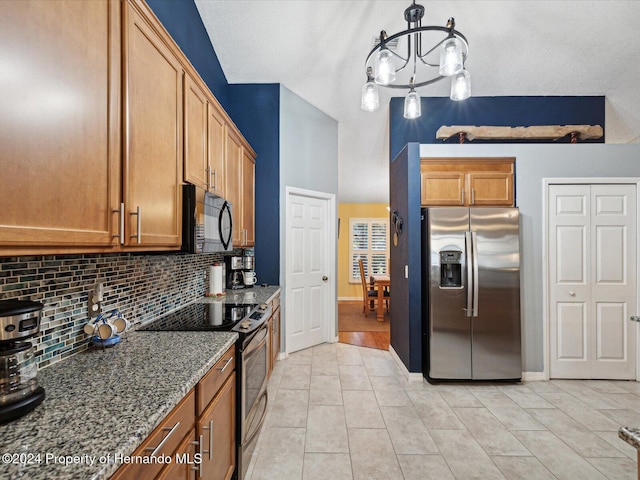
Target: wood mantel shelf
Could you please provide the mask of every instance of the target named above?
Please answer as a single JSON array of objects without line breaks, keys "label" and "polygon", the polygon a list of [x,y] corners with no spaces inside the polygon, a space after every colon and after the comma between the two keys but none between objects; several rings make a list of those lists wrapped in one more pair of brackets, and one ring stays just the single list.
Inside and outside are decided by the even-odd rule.
[{"label": "wood mantel shelf", "polygon": [[603,137],[603,128],[599,125],[549,125],[522,127],[490,126],[453,125],[451,126],[441,126],[436,133],[436,138],[446,140],[457,135],[462,143],[466,140],[473,141],[474,139],[485,140],[503,140],[516,139],[539,140],[556,140],[564,137],[570,135],[572,143],[577,143],[577,140],[597,139]]}]

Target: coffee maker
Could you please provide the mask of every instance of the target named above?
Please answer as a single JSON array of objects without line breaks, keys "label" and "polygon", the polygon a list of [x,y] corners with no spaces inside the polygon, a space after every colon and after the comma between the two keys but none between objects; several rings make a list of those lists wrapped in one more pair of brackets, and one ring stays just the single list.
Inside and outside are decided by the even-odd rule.
[{"label": "coffee maker", "polygon": [[243,276],[242,278],[245,288],[252,288],[257,281],[254,269],[255,262],[255,257],[251,255],[245,255],[243,258]]},{"label": "coffee maker", "polygon": [[25,340],[38,334],[40,326],[42,304],[36,302],[13,300],[0,301],[0,425],[9,422],[25,415],[37,407],[45,398],[44,388],[38,386],[37,375],[37,366],[32,343]]},{"label": "coffee maker", "polygon": [[240,256],[225,256],[226,280],[226,289],[238,289],[245,288],[243,279],[244,257]]}]

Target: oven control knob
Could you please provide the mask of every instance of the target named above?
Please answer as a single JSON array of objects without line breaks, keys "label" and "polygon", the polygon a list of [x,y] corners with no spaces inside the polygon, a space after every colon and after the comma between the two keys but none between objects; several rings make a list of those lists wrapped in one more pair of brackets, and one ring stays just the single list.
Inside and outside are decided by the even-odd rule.
[{"label": "oven control knob", "polygon": [[263,311],[267,309],[268,308],[268,304],[264,303],[262,303],[259,305],[259,309]]},{"label": "oven control knob", "polygon": [[14,331],[16,327],[15,326],[14,324],[10,324],[5,327],[5,331],[9,333]]},{"label": "oven control knob", "polygon": [[241,321],[240,326],[241,328],[247,330],[245,329],[249,329],[251,325],[251,322],[248,320],[246,320],[242,322]]}]

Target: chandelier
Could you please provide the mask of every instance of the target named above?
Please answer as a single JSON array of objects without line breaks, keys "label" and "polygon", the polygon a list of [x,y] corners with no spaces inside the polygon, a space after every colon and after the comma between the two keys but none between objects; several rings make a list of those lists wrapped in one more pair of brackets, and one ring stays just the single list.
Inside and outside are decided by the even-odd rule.
[{"label": "chandelier", "polygon": [[414,2],[404,12],[404,17],[407,22],[407,30],[388,36],[383,29],[375,41],[375,45],[366,58],[365,67],[367,80],[362,89],[361,108],[366,111],[375,111],[379,106],[378,86],[399,89],[409,90],[404,102],[404,117],[412,120],[421,116],[421,103],[417,88],[433,84],[447,78],[451,78],[450,99],[458,101],[470,98],[470,74],[465,69],[464,64],[468,56],[469,47],[466,38],[459,32],[455,30],[455,22],[453,18],[449,19],[445,27],[437,26],[421,26],[425,10],[422,6]]}]

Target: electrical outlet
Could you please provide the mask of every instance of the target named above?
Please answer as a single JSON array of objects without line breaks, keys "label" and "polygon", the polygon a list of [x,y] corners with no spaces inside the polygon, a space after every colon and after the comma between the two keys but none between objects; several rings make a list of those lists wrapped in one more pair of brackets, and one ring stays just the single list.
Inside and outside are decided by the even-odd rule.
[{"label": "electrical outlet", "polygon": [[104,286],[102,282],[95,283],[93,290],[89,294],[88,303],[89,317],[94,318],[98,316],[102,310],[101,302],[102,304],[104,293]]}]

